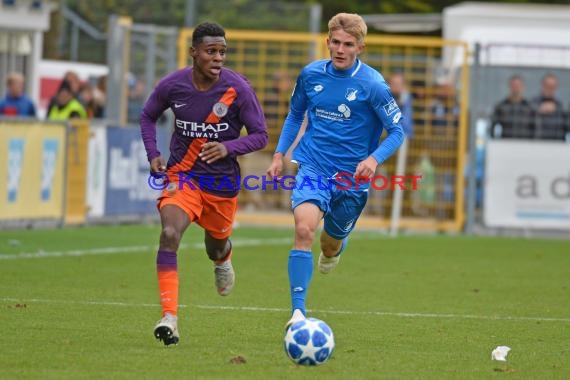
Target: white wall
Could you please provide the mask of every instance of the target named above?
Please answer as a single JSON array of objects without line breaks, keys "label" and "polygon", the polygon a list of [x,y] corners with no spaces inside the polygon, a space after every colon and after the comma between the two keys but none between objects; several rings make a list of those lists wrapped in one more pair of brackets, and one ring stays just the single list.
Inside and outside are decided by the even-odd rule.
[{"label": "white wall", "polygon": [[[530,141],[522,140],[492,140],[487,143],[484,200],[484,217],[486,225],[492,227],[504,227],[537,228],[570,230],[570,148],[563,142]],[[532,149],[532,155],[528,154]]]},{"label": "white wall", "polygon": [[0,3],[0,24],[3,29],[14,31],[48,31],[49,25],[51,7],[46,0],[44,6],[41,10],[36,10],[30,9],[30,5],[31,1],[17,1],[15,6],[5,6]]},{"label": "white wall", "polygon": [[[484,49],[481,57],[485,63],[523,66],[541,66],[564,67],[570,68],[570,5],[505,4],[501,3],[486,3],[468,2],[445,8],[443,15],[443,37],[448,39],[468,41],[471,50],[477,42],[485,46],[501,44],[508,45],[500,48],[496,46],[492,48],[492,57],[487,55]],[[460,62],[460,57],[453,57],[455,62]],[[492,58],[491,62],[485,60]]]}]

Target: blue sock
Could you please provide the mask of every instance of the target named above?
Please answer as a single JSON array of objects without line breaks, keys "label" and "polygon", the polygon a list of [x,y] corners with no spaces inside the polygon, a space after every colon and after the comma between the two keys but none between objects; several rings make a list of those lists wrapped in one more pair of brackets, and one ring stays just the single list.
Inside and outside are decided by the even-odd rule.
[{"label": "blue sock", "polygon": [[348,244],[348,236],[344,238],[342,242],[341,247],[339,251],[335,256],[340,256],[342,253],[346,248]]},{"label": "blue sock", "polygon": [[292,306],[292,310],[300,309],[304,315],[306,315],[305,306],[305,301],[308,287],[311,280],[313,269],[313,257],[311,252],[307,251],[292,249],[289,255],[288,266],[288,270],[291,294]]}]

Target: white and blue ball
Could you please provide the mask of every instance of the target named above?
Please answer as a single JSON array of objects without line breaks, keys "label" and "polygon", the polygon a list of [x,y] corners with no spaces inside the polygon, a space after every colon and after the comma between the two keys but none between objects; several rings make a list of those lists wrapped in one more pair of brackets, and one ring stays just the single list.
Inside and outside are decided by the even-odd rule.
[{"label": "white and blue ball", "polygon": [[294,362],[301,365],[319,365],[325,363],[331,356],[335,347],[333,331],[324,321],[314,318],[309,318],[294,323],[288,328],[284,339],[285,351],[290,359]]}]

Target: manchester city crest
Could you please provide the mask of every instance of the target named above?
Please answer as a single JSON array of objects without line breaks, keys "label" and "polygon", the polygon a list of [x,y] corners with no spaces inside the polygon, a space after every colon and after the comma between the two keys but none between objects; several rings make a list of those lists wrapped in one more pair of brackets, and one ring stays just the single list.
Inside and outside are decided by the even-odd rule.
[{"label": "manchester city crest", "polygon": [[215,103],[212,109],[214,113],[217,117],[223,117],[227,114],[228,110],[228,109],[227,105],[221,102]]}]

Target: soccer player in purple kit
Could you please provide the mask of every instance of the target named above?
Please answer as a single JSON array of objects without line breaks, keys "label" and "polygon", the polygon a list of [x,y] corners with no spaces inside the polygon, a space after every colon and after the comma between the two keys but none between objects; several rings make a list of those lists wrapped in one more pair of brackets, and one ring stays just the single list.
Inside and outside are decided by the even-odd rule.
[{"label": "soccer player in purple kit", "polygon": [[[157,201],[162,226],[156,262],[162,315],[154,330],[154,335],[166,345],[177,344],[179,340],[177,321],[178,291],[177,253],[184,231],[194,221],[204,229],[206,253],[214,263],[215,283],[218,293],[224,296],[230,293],[234,285],[235,275],[231,262],[232,248],[230,237],[236,212],[240,170],[236,157],[265,148],[268,141],[266,122],[260,104],[252,87],[246,78],[240,74],[223,67],[227,48],[224,29],[218,24],[206,22],[197,25],[193,32],[190,53],[193,59],[193,66],[178,70],[164,77],[156,87],[145,104],[141,117],[141,132],[150,165],[150,173],[165,172],[169,183]],[[170,143],[170,156],[167,164],[156,147],[156,121],[168,107],[175,115],[174,131]],[[239,137],[243,125],[247,131],[247,135]]]}]

